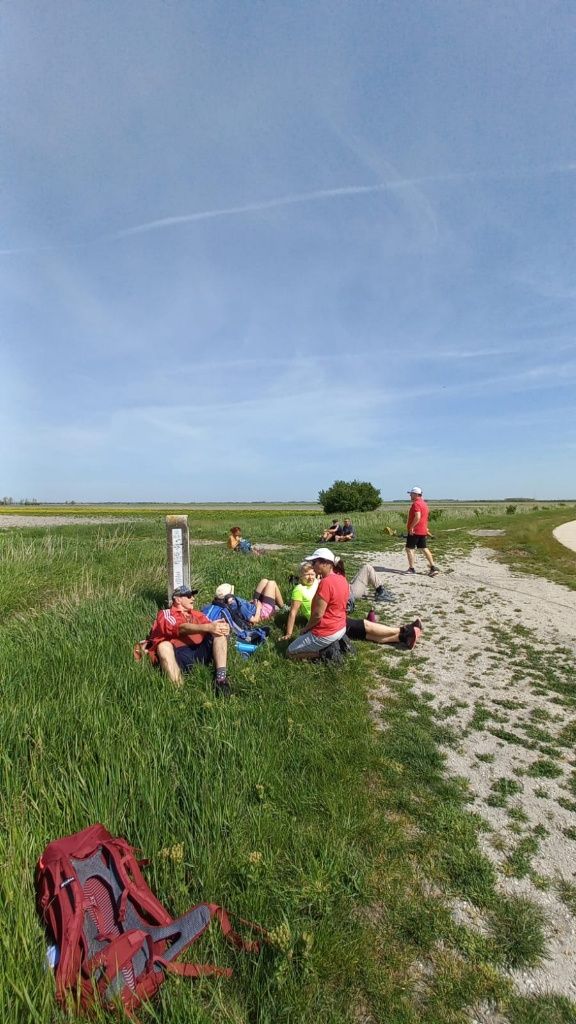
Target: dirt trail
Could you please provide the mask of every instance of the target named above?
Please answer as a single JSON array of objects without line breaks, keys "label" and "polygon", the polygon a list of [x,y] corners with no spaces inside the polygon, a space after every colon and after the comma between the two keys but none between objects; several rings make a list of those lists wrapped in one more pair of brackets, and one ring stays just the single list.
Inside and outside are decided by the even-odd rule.
[{"label": "dirt trail", "polygon": [[[405,553],[363,553],[361,559],[384,569],[380,579],[395,596],[396,603],[382,606],[381,619],[392,624],[419,613],[426,629],[412,656],[411,676],[416,692],[432,695],[431,704],[457,735],[457,745],[446,747],[447,771],[466,778],[474,798],[470,808],[483,817],[491,829],[482,837],[483,849],[497,868],[501,892],[526,895],[545,910],[549,920],[548,940],[550,960],[538,969],[511,972],[518,990],[523,994],[553,992],[576,1000],[576,919],[566,903],[576,910],[576,777],[574,755],[576,727],[576,592],[543,579],[517,573],[497,561],[493,552],[480,547],[467,556],[447,561],[440,576],[429,578],[422,558],[417,576],[405,575]],[[567,883],[571,888],[567,903],[561,899],[557,888]],[[470,920],[478,919],[478,911],[470,906]]]}]

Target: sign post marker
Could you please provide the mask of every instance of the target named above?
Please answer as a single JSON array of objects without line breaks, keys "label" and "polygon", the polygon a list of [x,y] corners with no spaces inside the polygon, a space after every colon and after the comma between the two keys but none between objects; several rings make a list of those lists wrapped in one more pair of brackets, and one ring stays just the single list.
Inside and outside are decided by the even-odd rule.
[{"label": "sign post marker", "polygon": [[167,515],[166,519],[168,574],[168,601],[171,601],[173,590],[181,586],[190,586],[189,532],[187,515]]}]

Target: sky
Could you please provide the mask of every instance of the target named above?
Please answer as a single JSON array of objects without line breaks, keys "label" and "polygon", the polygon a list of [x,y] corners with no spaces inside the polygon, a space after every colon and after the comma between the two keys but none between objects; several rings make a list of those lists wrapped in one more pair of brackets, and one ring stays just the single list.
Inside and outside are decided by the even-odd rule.
[{"label": "sky", "polygon": [[576,4],[571,0],[150,0],[1,0],[0,13],[0,495],[44,501],[311,501],[336,479],[370,481],[391,501],[418,485],[429,498],[576,497],[576,74]]}]

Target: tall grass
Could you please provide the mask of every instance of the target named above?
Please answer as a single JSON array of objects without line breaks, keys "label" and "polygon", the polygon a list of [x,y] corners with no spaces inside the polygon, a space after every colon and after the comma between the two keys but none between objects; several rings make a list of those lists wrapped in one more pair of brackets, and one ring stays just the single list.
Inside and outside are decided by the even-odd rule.
[{"label": "tall grass", "polygon": [[[195,985],[169,980],[146,1018],[172,1024],[315,1022],[385,1021],[389,1024],[465,1024],[472,1003],[495,999],[511,1013],[515,1005],[503,966],[537,962],[543,951],[542,922],[496,900],[493,872],[477,846],[478,820],[467,812],[463,786],[445,779],[441,747],[451,736],[406,684],[408,653],[365,647],[341,669],[289,664],[284,657],[280,622],[266,645],[246,663],[230,653],[235,697],[222,703],[213,696],[210,670],[198,668],[178,692],[149,666],[132,662],[132,643],[143,636],[165,595],[163,521],[155,518],[121,527],[87,527],[1,536],[0,682],[3,698],[0,719],[0,898],[5,909],[1,935],[0,1018],[4,1024],[56,1020],[51,976],[44,968],[44,936],[34,910],[32,872],[46,842],[97,821],[129,839],[151,859],[150,884],[175,915],[208,898],[266,925],[272,937],[258,960],[233,953],[217,938],[205,938],[193,958],[233,964],[233,981],[205,981]],[[263,540],[256,527],[267,525],[266,539],[298,540],[298,545],[257,559],[239,557],[218,546],[192,548],[193,576],[205,601],[224,579],[248,596],[259,575],[275,576],[281,584],[309,546],[311,521],[257,514],[244,532]],[[466,897],[484,912],[489,928],[485,938],[453,922],[445,894]],[[369,721],[368,694],[375,678],[389,682],[382,705],[387,730],[376,734]],[[227,515],[205,517],[192,525],[220,537],[229,524]],[[366,532],[381,528],[367,517]],[[416,982],[421,964],[426,984]]]}]

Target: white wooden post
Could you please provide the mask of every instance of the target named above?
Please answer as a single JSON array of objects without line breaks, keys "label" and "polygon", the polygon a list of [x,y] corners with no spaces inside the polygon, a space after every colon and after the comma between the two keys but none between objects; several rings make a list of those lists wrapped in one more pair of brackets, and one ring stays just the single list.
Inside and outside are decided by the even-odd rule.
[{"label": "white wooden post", "polygon": [[190,584],[189,532],[187,515],[167,515],[166,519],[168,574],[168,602],[172,600],[172,592],[177,587]]}]

